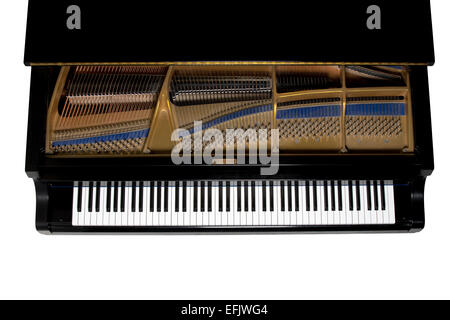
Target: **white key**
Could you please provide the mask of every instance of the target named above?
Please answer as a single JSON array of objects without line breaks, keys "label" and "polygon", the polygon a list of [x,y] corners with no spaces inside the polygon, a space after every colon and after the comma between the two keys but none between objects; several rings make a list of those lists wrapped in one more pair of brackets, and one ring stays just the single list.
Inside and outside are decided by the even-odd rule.
[{"label": "white key", "polygon": [[145,226],[151,226],[152,224],[152,216],[150,210],[150,187],[149,181],[144,181],[143,195],[144,196],[143,203],[143,210],[145,217]]},{"label": "white key", "polygon": [[120,182],[116,182],[118,191],[116,195],[116,201],[117,205],[116,214],[116,225],[121,226],[123,225],[122,222],[121,203],[122,201],[121,197],[122,189],[122,183]]},{"label": "white key", "polygon": [[[238,186],[238,181],[230,181],[227,183],[230,183],[229,189],[230,199],[230,212],[226,211],[226,201],[227,197],[226,188],[227,184],[224,184],[224,196],[223,201],[224,211],[227,212],[226,217],[227,225],[233,225],[241,224],[240,220],[242,217],[242,211],[237,211],[238,205],[238,193],[242,192],[238,189],[237,184]],[[241,199],[242,201],[242,196]]]},{"label": "white key", "polygon": [[117,199],[117,212],[116,219],[117,225],[121,226],[123,225],[122,218],[121,206],[122,200],[121,193],[122,195],[122,182],[117,182],[118,186]]},{"label": "white key", "polygon": [[360,185],[360,203],[361,209],[359,213],[359,217],[358,220],[359,224],[365,224],[366,219],[367,205],[366,193],[365,182],[363,181],[359,181]]},{"label": "white key", "polygon": [[377,224],[377,214],[375,209],[375,205],[374,188],[373,182],[372,180],[370,186],[371,204],[371,224]]},{"label": "white key", "polygon": [[381,201],[381,181],[378,180],[377,183],[377,200],[378,204],[377,217],[377,223],[379,224],[383,224],[383,213]]},{"label": "white key", "polygon": [[114,182],[112,182],[110,183],[111,189],[110,193],[109,214],[109,224],[110,226],[114,225],[115,227],[116,223],[116,213],[115,215],[113,204],[114,206]]},{"label": "white key", "polygon": [[136,182],[135,183],[135,212],[133,213],[134,217],[134,224],[132,225],[141,225],[141,215],[139,211],[139,188],[140,186],[138,181]]},{"label": "white key", "polygon": [[218,209],[218,182],[216,181],[212,181],[212,210],[211,214],[212,218],[212,225],[217,226],[221,225],[220,224],[220,215]]},{"label": "white key", "polygon": [[96,181],[94,182],[93,183],[93,193],[92,208],[91,221],[91,225],[95,226],[100,225],[99,222],[99,211],[98,213],[96,209],[97,199],[97,188],[100,186],[98,186]]},{"label": "white key", "polygon": [[183,210],[183,187],[184,181],[180,181],[177,188],[178,188],[179,198],[179,204],[178,221],[178,225],[181,226],[185,225],[184,218],[185,218],[185,214]]},{"label": "white key", "polygon": [[295,203],[296,192],[295,191],[295,183],[294,181],[290,181],[291,200],[291,207],[292,209],[290,213],[290,224],[292,225],[296,225],[298,224],[297,219],[297,213]]},{"label": "white key", "polygon": [[354,211],[350,210],[350,188],[349,183],[350,182],[346,181],[345,182],[342,186],[342,196],[344,197],[345,201],[344,200],[345,206],[345,213],[346,211],[345,220],[345,224],[352,224],[353,222],[353,212]]},{"label": "white key", "polygon": [[193,210],[196,209],[198,210],[198,205],[195,209],[194,203],[198,203],[197,184],[196,186],[197,181],[192,181],[191,186],[191,196],[192,204],[191,213],[190,217],[191,225],[201,225],[197,222],[199,221],[198,216],[197,218],[198,212],[196,211]]},{"label": "white key", "polygon": [[157,201],[159,193],[159,189],[157,186],[159,186],[159,182],[153,181],[151,183],[151,188],[150,192],[154,193],[153,194],[153,203],[150,203],[151,208],[152,207],[151,211],[152,221],[152,226],[158,226],[159,224],[159,215],[156,209],[157,209]]},{"label": "white key", "polygon": [[[252,205],[251,209],[252,211],[252,225],[256,226],[259,225],[259,221],[258,206],[257,207],[258,199],[258,186],[256,182],[254,181],[250,182],[250,183],[252,194],[251,193]],[[254,204],[253,202],[254,199]],[[252,209],[254,208],[255,210]]]},{"label": "white key", "polygon": [[284,202],[284,206],[285,210],[283,213],[283,221],[284,225],[290,225],[290,217],[289,206],[288,187],[288,182],[284,180],[284,184],[280,187],[284,189],[284,198],[283,198],[280,200]]},{"label": "white key", "polygon": [[[224,226],[228,225],[228,214],[226,211],[226,182],[224,181],[222,181],[222,186],[219,190],[219,192],[222,192],[222,202],[221,221],[221,225]],[[233,187],[231,191],[230,189],[230,197],[233,196],[233,199],[236,191]]]},{"label": "white key", "polygon": [[[169,185],[169,181],[164,181],[163,184],[162,190],[161,209],[161,214],[164,227],[165,226],[169,226],[170,224],[170,215],[168,211],[167,209],[166,211],[166,204],[165,199],[167,198],[169,204],[169,197],[170,191],[169,193],[170,188]],[[168,210],[168,206],[167,204],[167,208]],[[166,194],[167,192],[167,196]]]},{"label": "white key", "polygon": [[300,190],[301,202],[302,216],[302,220],[304,225],[308,225],[310,224],[309,215],[309,211],[307,211],[307,198],[306,187],[306,183],[305,181],[301,181],[300,184]]},{"label": "white key", "polygon": [[135,212],[132,211],[132,182],[130,181],[129,180],[126,184],[126,191],[125,196],[126,194],[125,202],[126,206],[125,207],[127,218],[126,222],[128,226],[134,225],[135,221]]},{"label": "white key", "polygon": [[[339,192],[339,185],[340,184],[336,183],[337,192],[338,191],[336,199],[337,208],[339,211],[339,216],[340,214],[339,221],[339,222],[342,226],[342,224],[346,224],[346,199],[345,201],[346,195],[344,187],[345,181],[341,181],[341,189],[340,187],[341,192]],[[341,206],[338,205],[341,204]],[[340,193],[340,198],[339,196]]]},{"label": "white key", "polygon": [[327,215],[324,209],[324,182],[322,181],[318,181],[317,184],[317,198],[318,212],[317,216],[319,220],[315,222],[321,225],[326,225],[327,223]]},{"label": "white key", "polygon": [[[165,226],[169,226],[170,224],[170,215],[168,210],[170,201],[169,200],[170,194],[170,190],[169,181],[164,181],[163,194],[161,205],[161,210],[163,218],[164,224]],[[166,208],[166,203],[165,199],[167,198],[167,211]]]},{"label": "white key", "polygon": [[185,225],[191,226],[194,225],[193,216],[193,194],[192,181],[187,181],[186,188],[187,188],[186,193],[186,199],[187,211],[185,217]]},{"label": "white key", "polygon": [[353,203],[352,222],[354,224],[359,224],[359,213],[357,203],[357,185],[355,180],[353,180],[352,183],[352,193]]},{"label": "white key", "polygon": [[113,205],[114,203],[114,183],[112,180],[110,183],[110,194],[109,207],[108,209],[108,204],[106,211],[108,216],[109,226],[115,226],[116,224],[115,214]]},{"label": "white key", "polygon": [[264,214],[262,210],[262,183],[261,181],[257,181],[255,182],[255,186],[256,198],[255,196],[256,202],[255,206],[256,212],[256,220],[255,225],[259,226],[263,226],[264,224]]},{"label": "white key", "polygon": [[302,203],[301,193],[302,191],[300,185],[300,181],[295,181],[295,185],[293,182],[294,187],[294,191],[296,190],[295,186],[296,184],[298,187],[298,193],[294,193],[293,196],[294,199],[297,198],[294,202],[294,206],[295,204],[295,202],[298,201],[298,210],[296,210],[296,225],[301,225],[303,224],[303,220],[302,207],[301,209]]},{"label": "white key", "polygon": [[176,209],[176,191],[177,187],[175,182],[171,180],[170,184],[169,191],[170,198],[169,196],[169,211],[168,215],[170,216],[170,225],[173,226],[177,226],[179,225],[178,220],[178,214],[175,209]]},{"label": "white key", "polygon": [[88,182],[82,182],[82,190],[81,188],[82,196],[82,200],[81,205],[82,211],[80,211],[78,220],[80,226],[84,226],[89,225],[88,222],[87,218],[88,212]]},{"label": "white key", "polygon": [[[145,226],[146,224],[146,213],[144,208],[145,208],[146,201],[145,200],[145,186],[144,181],[140,181],[138,185],[137,194],[139,201],[137,201],[137,205],[138,213],[140,216],[140,224],[141,226]],[[140,201],[142,201],[142,208],[140,208]],[[139,209],[142,209],[142,211],[139,211]],[[142,200],[140,199],[141,197],[142,195]]]},{"label": "white key", "polygon": [[210,225],[210,214],[208,210],[209,200],[209,195],[208,197],[209,192],[209,188],[208,181],[205,181],[204,184],[204,205],[203,224],[207,226]]},{"label": "white key", "polygon": [[270,213],[270,218],[271,224],[276,225],[278,221],[277,216],[277,202],[275,193],[276,191],[275,187],[277,182],[275,181],[270,181],[269,185],[268,186],[268,209]]},{"label": "white key", "polygon": [[[384,187],[384,192],[385,206],[384,211],[381,207],[382,211],[382,216],[383,224],[389,224],[389,214],[387,208],[388,210],[387,203],[387,198],[388,200],[386,186],[386,181],[383,181]],[[381,199],[382,195],[381,184],[380,187],[380,198]],[[382,201],[380,200],[381,201],[382,204]]]},{"label": "white key", "polygon": [[332,209],[332,192],[334,192],[334,191],[331,186],[331,180],[327,181],[327,199],[328,203],[327,220],[327,224],[329,225],[333,225],[335,224],[334,219],[334,213]]},{"label": "white key", "polygon": [[[237,193],[236,193],[237,198],[236,198],[239,202],[239,206],[237,206],[237,209],[240,208],[240,211],[236,211],[235,222],[239,221],[240,226],[241,225],[246,225],[245,203],[245,199],[244,190],[245,186],[243,182],[244,181],[239,181],[240,185],[239,188],[237,183],[236,182]],[[238,192],[240,195],[237,194]]]},{"label": "white key", "polygon": [[222,226],[223,225],[222,218],[222,213],[223,212],[219,211],[219,198],[220,192],[222,192],[219,187],[219,181],[215,181],[215,195],[214,199],[215,203],[216,221],[216,225],[218,226]]},{"label": "white key", "polygon": [[74,182],[73,190],[73,194],[72,213],[72,224],[73,226],[77,226],[79,224],[78,221],[79,220],[78,201],[79,182],[75,181],[77,182]]},{"label": "white key", "polygon": [[106,218],[104,213],[105,213],[106,208],[105,203],[106,205],[106,182],[99,182],[97,186],[99,189],[99,211],[97,214],[97,225],[106,225],[108,224],[105,218]]},{"label": "white key", "polygon": [[333,216],[334,225],[340,225],[341,223],[341,211],[339,211],[339,201],[338,197],[339,197],[338,187],[338,183],[335,179],[333,182],[333,187],[334,199],[335,207],[333,212],[334,218]]},{"label": "white key", "polygon": [[309,214],[309,224],[314,225],[316,225],[316,213],[314,210],[314,190],[313,185],[314,187],[313,181],[309,181],[309,187],[307,187],[309,191]]},{"label": "white key", "polygon": [[253,226],[253,222],[252,203],[252,195],[251,182],[249,181],[247,181],[246,186],[248,198],[247,199],[247,225],[251,226],[252,224]]},{"label": "white key", "polygon": [[388,188],[387,189],[387,194],[388,196],[386,200],[387,201],[386,205],[389,211],[389,223],[391,224],[395,224],[396,221],[395,216],[395,212],[394,193],[394,183],[391,179],[390,181],[387,181]]},{"label": "white key", "polygon": [[284,221],[283,221],[281,213],[281,208],[280,197],[281,199],[280,190],[280,181],[274,181],[273,184],[273,191],[274,206],[275,216],[274,223],[278,225],[282,225]]},{"label": "white key", "polygon": [[367,181],[365,181],[364,184],[364,202],[365,214],[365,218],[364,220],[365,224],[372,224],[371,211],[368,205],[369,201],[371,201],[370,190],[369,185]]},{"label": "white key", "polygon": [[202,186],[200,180],[197,185],[197,210],[198,208],[197,217],[197,222],[199,226],[203,225],[203,215],[201,199],[201,192]]}]

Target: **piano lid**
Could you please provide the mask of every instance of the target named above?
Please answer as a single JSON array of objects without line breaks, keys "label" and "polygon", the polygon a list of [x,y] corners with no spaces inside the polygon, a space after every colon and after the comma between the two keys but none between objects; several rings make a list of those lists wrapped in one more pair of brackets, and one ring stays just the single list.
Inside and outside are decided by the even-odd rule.
[{"label": "piano lid", "polygon": [[57,1],[43,0],[37,1],[29,0],[29,6],[25,56],[25,65],[39,65],[94,63],[214,62],[233,61],[309,63],[434,64],[434,53],[430,7],[429,0],[413,1],[403,0],[299,1],[294,6],[292,1],[256,2],[249,6],[243,6],[241,1],[226,1],[201,3],[172,1],[143,1],[131,0],[116,2],[105,0],[61,0]]}]

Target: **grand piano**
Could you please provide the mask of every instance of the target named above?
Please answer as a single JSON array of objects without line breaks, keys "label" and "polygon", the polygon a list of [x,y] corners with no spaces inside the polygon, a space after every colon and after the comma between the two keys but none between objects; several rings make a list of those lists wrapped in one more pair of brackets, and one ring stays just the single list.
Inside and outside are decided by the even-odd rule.
[{"label": "grand piano", "polygon": [[416,232],[425,228],[424,197],[425,179],[434,171],[427,68],[435,62],[429,1],[303,1],[295,8],[283,0],[270,7],[259,4],[247,8],[232,1],[213,7],[197,3],[167,4],[131,0],[121,5],[105,1],[30,1],[24,63],[31,68],[31,82],[26,163],[26,172],[36,186],[36,228],[41,233],[189,233]]}]

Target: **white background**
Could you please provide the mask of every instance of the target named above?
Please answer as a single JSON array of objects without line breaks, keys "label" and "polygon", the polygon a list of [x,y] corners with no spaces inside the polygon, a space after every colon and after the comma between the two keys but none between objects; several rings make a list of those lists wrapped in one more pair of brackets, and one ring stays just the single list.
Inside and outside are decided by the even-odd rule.
[{"label": "white background", "polygon": [[450,142],[450,67],[450,35],[449,1],[432,1],[436,56],[436,65],[430,69],[430,83],[436,171],[427,181],[426,200],[427,227],[419,234],[365,235],[275,235],[231,236],[44,236],[37,233],[34,226],[35,204],[35,192],[32,180],[27,178],[24,170],[30,71],[22,62],[23,58],[27,4],[23,1],[0,1],[0,149],[0,298],[99,298],[206,299],[251,298],[255,299],[402,298],[450,298]]}]

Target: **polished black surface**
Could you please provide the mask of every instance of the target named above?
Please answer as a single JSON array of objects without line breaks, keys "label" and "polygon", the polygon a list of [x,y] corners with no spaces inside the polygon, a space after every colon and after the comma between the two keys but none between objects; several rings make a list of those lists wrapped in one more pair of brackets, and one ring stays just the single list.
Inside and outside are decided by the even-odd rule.
[{"label": "polished black surface", "polygon": [[[401,62],[433,64],[434,58],[430,5],[428,0],[409,1],[405,0],[395,0],[300,1],[294,2],[283,0],[272,3],[229,1],[221,3],[201,2],[175,2],[130,0],[126,2],[75,0],[29,0],[25,63],[94,62],[147,62],[170,61],[277,61],[397,63]],[[78,5],[81,10],[81,30],[69,30],[65,24],[70,15],[65,12],[70,5]],[[367,29],[367,8],[372,5],[378,5],[381,10],[381,30],[371,30]]]}]

